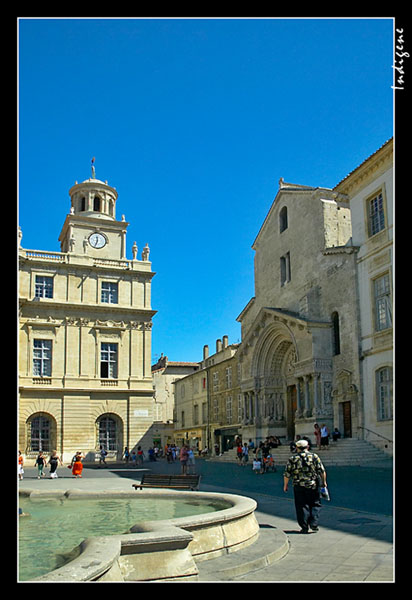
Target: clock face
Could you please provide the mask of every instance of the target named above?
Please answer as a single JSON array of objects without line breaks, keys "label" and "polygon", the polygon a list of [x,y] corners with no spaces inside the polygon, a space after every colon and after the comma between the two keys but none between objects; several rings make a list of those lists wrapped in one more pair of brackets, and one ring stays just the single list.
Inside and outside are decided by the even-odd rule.
[{"label": "clock face", "polygon": [[106,244],[107,240],[106,239],[102,234],[98,233],[92,233],[89,237],[89,242],[92,247],[98,249],[103,248]]}]

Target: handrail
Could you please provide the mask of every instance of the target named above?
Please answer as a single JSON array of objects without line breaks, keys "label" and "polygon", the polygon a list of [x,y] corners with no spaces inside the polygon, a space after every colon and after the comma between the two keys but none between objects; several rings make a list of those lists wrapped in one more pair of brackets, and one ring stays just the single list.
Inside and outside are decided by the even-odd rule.
[{"label": "handrail", "polygon": [[364,430],[377,436],[391,443],[393,443],[393,440],[391,440],[388,438],[382,435],[367,428],[362,426],[357,427],[360,429],[364,429]]}]

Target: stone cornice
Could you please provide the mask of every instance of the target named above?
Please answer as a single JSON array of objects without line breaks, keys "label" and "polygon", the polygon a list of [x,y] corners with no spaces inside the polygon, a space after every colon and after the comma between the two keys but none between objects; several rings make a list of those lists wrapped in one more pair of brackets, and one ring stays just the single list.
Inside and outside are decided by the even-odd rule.
[{"label": "stone cornice", "polygon": [[141,307],[137,308],[132,306],[126,306],[111,304],[90,304],[70,302],[62,302],[51,299],[42,298],[29,300],[25,298],[19,298],[19,306],[21,310],[26,307],[34,310],[38,309],[39,312],[43,312],[46,307],[49,315],[52,310],[62,310],[67,313],[69,311],[85,313],[89,312],[94,313],[98,312],[107,315],[108,312],[119,315],[124,312],[130,317],[140,315],[150,319],[158,312],[148,308]]},{"label": "stone cornice", "polygon": [[382,173],[393,164],[393,137],[380,148],[350,173],[340,182],[334,187],[334,191],[342,193],[347,195],[353,197],[359,189],[366,186],[372,178],[376,178],[382,171]]}]

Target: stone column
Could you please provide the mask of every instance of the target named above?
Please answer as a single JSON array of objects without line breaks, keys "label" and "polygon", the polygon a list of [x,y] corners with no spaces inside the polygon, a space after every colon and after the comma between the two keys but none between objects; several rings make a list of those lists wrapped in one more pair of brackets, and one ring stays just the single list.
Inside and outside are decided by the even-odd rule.
[{"label": "stone column", "polygon": [[248,395],[248,420],[249,424],[253,422],[253,418],[252,403],[252,392],[249,392]]},{"label": "stone column", "polygon": [[314,373],[313,377],[314,387],[314,413],[317,414],[319,407],[319,380],[320,376],[319,373]]},{"label": "stone column", "polygon": [[305,375],[303,379],[304,379],[304,401],[305,405],[304,409],[304,413],[303,413],[305,417],[309,417],[311,413],[310,401],[309,384],[309,376]]},{"label": "stone column", "polygon": [[302,397],[300,387],[300,377],[299,379],[298,377],[296,386],[297,394],[297,402],[296,417],[299,418],[302,416]]},{"label": "stone column", "polygon": [[243,394],[243,408],[242,423],[245,424],[247,423],[248,419],[248,393],[246,392],[244,393]]},{"label": "stone column", "polygon": [[254,394],[254,420],[255,424],[257,424],[259,420],[260,413],[259,408],[259,394],[260,393],[256,392]]}]

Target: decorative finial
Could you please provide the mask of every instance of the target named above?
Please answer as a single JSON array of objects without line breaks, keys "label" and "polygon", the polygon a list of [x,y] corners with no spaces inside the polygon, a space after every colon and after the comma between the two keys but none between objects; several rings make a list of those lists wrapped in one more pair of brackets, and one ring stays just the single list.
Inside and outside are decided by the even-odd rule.
[{"label": "decorative finial", "polygon": [[91,167],[92,177],[93,179],[97,178],[95,176],[95,169],[94,165],[95,161],[95,157],[93,157],[91,161]]}]

